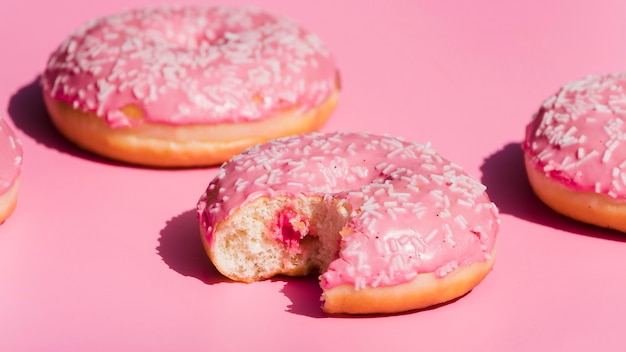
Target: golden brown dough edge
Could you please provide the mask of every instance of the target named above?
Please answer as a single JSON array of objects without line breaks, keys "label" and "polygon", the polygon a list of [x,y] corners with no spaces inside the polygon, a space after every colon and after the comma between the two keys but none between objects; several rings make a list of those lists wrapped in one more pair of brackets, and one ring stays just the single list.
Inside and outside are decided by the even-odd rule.
[{"label": "golden brown dough edge", "polygon": [[[137,127],[112,128],[101,118],[92,113],[88,113],[73,108],[70,104],[53,99],[44,90],[44,101],[54,125],[66,138],[81,148],[108,158],[127,163],[153,167],[171,168],[211,166],[224,162],[247,147],[276,138],[319,130],[325,123],[338,104],[339,89],[317,107],[303,112],[293,109],[284,112],[274,117],[257,122],[234,124],[174,126],[164,124],[144,123]],[[143,113],[136,106],[128,106],[123,110],[138,119],[142,119]]]},{"label": "golden brown dough edge", "polygon": [[0,224],[6,220],[13,212],[16,206],[17,200],[18,191],[20,180],[19,176],[14,183],[4,194],[0,195]]},{"label": "golden brown dough edge", "polygon": [[576,220],[601,227],[618,230],[622,232],[626,232],[626,202],[612,198],[606,195],[590,192],[576,191],[568,188],[559,182],[548,177],[531,162],[529,154],[525,153],[525,167],[529,182],[534,192],[542,202],[557,212],[561,214]]},{"label": "golden brown dough edge", "polygon": [[470,291],[482,281],[493,268],[496,251],[495,246],[488,260],[474,263],[468,266],[459,267],[442,278],[438,278],[432,273],[420,274],[410,282],[393,286],[377,287],[378,288],[367,287],[356,291],[353,285],[343,284],[324,291],[322,297],[323,303],[322,307],[323,311],[329,314],[374,314],[397,313],[426,308],[449,301],[462,296]]}]

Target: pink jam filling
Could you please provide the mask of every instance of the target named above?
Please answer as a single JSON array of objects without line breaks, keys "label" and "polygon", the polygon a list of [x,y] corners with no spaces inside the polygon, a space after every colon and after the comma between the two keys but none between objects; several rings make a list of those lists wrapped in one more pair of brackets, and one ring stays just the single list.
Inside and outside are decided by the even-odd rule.
[{"label": "pink jam filling", "polygon": [[567,84],[544,102],[526,129],[525,141],[522,146],[533,164],[548,176],[575,190],[601,193],[617,199],[626,199],[626,144],[622,145],[626,137],[626,127],[624,123],[626,118],[626,73],[590,76],[578,81]]},{"label": "pink jam filling", "polygon": [[[487,260],[494,247],[499,224],[497,208],[489,199],[482,184],[465,173],[461,167],[439,156],[430,146],[408,142],[398,138],[361,133],[336,132],[332,133],[314,133],[280,139],[250,148],[222,166],[198,203],[198,215],[210,245],[214,239],[216,225],[231,215],[241,206],[260,197],[312,195],[322,196],[326,199],[350,204],[350,226],[354,231],[342,238],[339,256],[321,276],[321,285],[325,290],[347,282],[356,288],[386,286],[407,282],[421,273],[432,273],[441,278],[456,268]],[[286,225],[284,230],[276,231],[276,237],[288,242],[301,236],[297,229]],[[292,217],[288,211],[280,214],[277,223],[285,225],[292,222]]]},{"label": "pink jam filling", "polygon": [[69,103],[75,108],[95,113],[104,118],[113,127],[136,125],[142,122],[126,115],[124,107],[132,104],[142,110],[146,121],[171,125],[190,124],[213,124],[262,120],[287,107],[311,108],[326,100],[335,89],[336,66],[331,54],[318,37],[300,27],[292,20],[277,17],[256,9],[201,6],[183,7],[158,7],[139,9],[117,15],[92,20],[72,33],[51,56],[41,80],[45,93],[55,99]]},{"label": "pink jam filling", "polygon": [[291,254],[300,254],[302,251],[300,247],[300,240],[307,234],[303,233],[303,229],[296,229],[292,223],[292,219],[296,219],[297,217],[296,213],[292,210],[288,209],[283,209],[278,215],[274,227],[274,233],[271,237],[274,239],[283,243],[287,251]]}]

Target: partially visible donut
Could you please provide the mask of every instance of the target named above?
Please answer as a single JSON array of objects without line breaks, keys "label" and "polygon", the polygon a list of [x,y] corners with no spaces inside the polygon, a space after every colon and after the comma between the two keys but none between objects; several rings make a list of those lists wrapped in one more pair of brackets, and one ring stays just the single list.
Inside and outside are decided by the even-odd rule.
[{"label": "partially visible donut", "polygon": [[396,137],[359,133],[337,132],[333,133],[315,133],[278,139],[250,148],[223,165],[200,199],[197,206],[203,242],[209,257],[222,274],[236,281],[249,282],[266,279],[276,275],[304,275],[317,271],[321,272],[320,283],[323,290],[323,310],[328,313],[391,313],[423,308],[454,299],[470,291],[490,272],[494,263],[496,237],[499,227],[498,209],[489,199],[482,184],[463,171],[461,167],[441,157],[430,146],[408,142]]},{"label": "partially visible donut", "polygon": [[159,167],[189,167],[219,164],[246,147],[274,138],[317,130],[324,124],[337,105],[339,89],[338,69],[330,52],[318,36],[307,31],[291,20],[274,16],[258,9],[209,6],[143,8],[93,20],[76,30],[52,53],[41,79],[45,102],[53,123],[62,134],[82,148],[106,157],[129,163]]},{"label": "partially visible donut", "polygon": [[22,161],[23,153],[21,143],[11,128],[0,114],[0,223],[4,222],[13,212],[16,206],[22,166]]},{"label": "partially visible donut", "polygon": [[590,76],[567,84],[544,102],[527,126],[523,147],[527,174],[533,190],[542,201],[557,212],[582,222],[626,232],[626,73],[611,74]]}]

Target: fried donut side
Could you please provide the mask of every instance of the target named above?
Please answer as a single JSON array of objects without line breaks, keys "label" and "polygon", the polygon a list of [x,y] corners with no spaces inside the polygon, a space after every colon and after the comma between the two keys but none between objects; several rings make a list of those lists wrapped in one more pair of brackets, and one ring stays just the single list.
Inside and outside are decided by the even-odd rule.
[{"label": "fried donut side", "polygon": [[606,195],[588,191],[577,191],[567,187],[563,183],[547,177],[542,171],[536,168],[526,155],[525,160],[526,171],[529,182],[534,192],[541,201],[556,212],[573,219],[601,227],[617,230],[622,232],[626,232],[626,202],[614,199]]},{"label": "fried donut side", "polygon": [[626,232],[626,147],[624,143],[626,132],[626,73],[613,73],[604,75],[593,75],[566,84],[544,101],[526,128],[525,140],[522,145],[527,176],[534,192],[544,203],[557,212],[576,220],[598,226]]},{"label": "fried donut side", "polygon": [[[177,167],[197,167],[220,164],[247,147],[276,138],[319,130],[327,120],[338,104],[339,92],[337,91],[319,106],[306,111],[291,109],[275,116],[259,121],[238,123],[238,124],[227,123],[212,125],[173,125],[153,123],[144,123],[139,126],[112,128],[101,118],[90,112],[86,112],[73,108],[67,103],[52,99],[48,96],[43,97],[53,123],[60,133],[81,148],[108,158],[132,164],[154,167],[170,168]],[[142,116],[141,111],[131,106],[127,115],[135,114],[140,120]]]}]

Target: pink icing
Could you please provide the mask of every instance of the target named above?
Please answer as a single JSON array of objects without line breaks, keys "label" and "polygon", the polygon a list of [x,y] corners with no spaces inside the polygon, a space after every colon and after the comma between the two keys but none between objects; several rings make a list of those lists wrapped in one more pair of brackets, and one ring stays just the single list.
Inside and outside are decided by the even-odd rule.
[{"label": "pink icing", "polygon": [[626,73],[592,76],[567,84],[544,102],[526,129],[526,136],[523,146],[532,163],[549,177],[562,182],[574,190],[595,192],[621,199],[626,198],[626,144],[621,145],[626,138],[626,128],[624,124],[626,116]]},{"label": "pink icing", "polygon": [[200,6],[145,8],[90,21],[70,35],[51,56],[42,78],[43,90],[53,98],[72,104],[74,108],[95,112],[115,128],[139,124],[121,109],[132,103],[141,108],[147,121],[168,124],[209,124],[260,120],[288,107],[306,109],[321,104],[335,89],[336,69],[334,61],[328,50],[317,36],[304,30],[291,20],[277,17],[256,9]]},{"label": "pink icing", "polygon": [[[434,273],[441,278],[455,268],[488,259],[494,246],[499,224],[497,208],[489,199],[482,184],[467,174],[457,165],[439,156],[430,146],[408,142],[399,138],[361,133],[338,132],[329,134],[315,133],[276,140],[250,148],[223,165],[198,202],[198,212],[201,224],[206,229],[207,241],[210,245],[215,226],[240,207],[261,196],[288,195],[321,195],[331,199],[347,201],[351,206],[350,224],[356,229],[353,233],[343,237],[340,255],[320,277],[324,289],[344,283],[353,284],[357,289],[367,286],[387,286],[409,281],[419,273]],[[209,202],[206,195],[216,191],[218,195]]]},{"label": "pink icing", "polygon": [[22,147],[14,132],[0,114],[0,195],[4,194],[14,183],[21,173],[22,165]]}]

